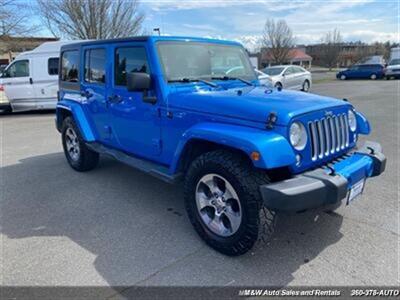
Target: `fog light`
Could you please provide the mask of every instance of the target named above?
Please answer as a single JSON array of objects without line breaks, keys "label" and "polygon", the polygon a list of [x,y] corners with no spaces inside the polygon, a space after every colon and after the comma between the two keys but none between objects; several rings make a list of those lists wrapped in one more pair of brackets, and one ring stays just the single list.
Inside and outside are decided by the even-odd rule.
[{"label": "fog light", "polygon": [[302,155],[298,154],[296,156],[296,166],[299,166],[301,163],[301,156]]},{"label": "fog light", "polygon": [[353,139],[356,144],[357,141],[357,134],[354,134]]}]

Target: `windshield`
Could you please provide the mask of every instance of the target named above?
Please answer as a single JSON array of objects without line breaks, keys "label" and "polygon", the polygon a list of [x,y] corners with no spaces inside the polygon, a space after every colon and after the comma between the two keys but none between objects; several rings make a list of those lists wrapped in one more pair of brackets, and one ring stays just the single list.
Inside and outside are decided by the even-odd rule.
[{"label": "windshield", "polygon": [[263,72],[271,76],[277,75],[281,73],[284,69],[283,67],[273,67],[271,68],[267,68],[263,69]]},{"label": "windshield", "polygon": [[390,61],[389,65],[400,65],[400,59],[394,59]]},{"label": "windshield", "polygon": [[219,77],[235,77],[247,80],[255,80],[257,79],[246,52],[242,47],[238,46],[223,45],[197,42],[158,42],[158,49],[164,73],[168,81],[178,81],[184,79],[196,79],[200,78],[205,79],[216,79]]}]

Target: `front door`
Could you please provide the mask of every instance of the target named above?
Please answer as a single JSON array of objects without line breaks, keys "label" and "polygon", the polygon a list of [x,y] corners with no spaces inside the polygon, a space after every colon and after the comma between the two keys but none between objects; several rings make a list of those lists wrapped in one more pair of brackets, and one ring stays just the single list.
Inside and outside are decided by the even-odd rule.
[{"label": "front door", "polygon": [[[161,153],[161,148],[160,131],[158,103],[152,104],[143,102],[143,92],[129,92],[126,87],[126,74],[130,72],[145,72],[150,74],[150,67],[147,54],[146,45],[143,43],[124,43],[122,44],[115,44],[112,49],[114,58],[114,63],[112,81],[112,88],[108,99],[110,112],[112,121],[112,130],[120,146],[119,147],[126,152],[150,159],[155,158]],[[154,90],[149,90],[148,95],[154,95]]]},{"label": "front door", "polygon": [[35,95],[33,86],[32,71],[32,67],[30,59],[22,59],[13,62],[6,70],[1,80],[7,97],[9,100],[12,106],[18,109],[22,109],[22,106],[28,105],[30,108],[35,107]]},{"label": "front door", "polygon": [[284,88],[288,89],[292,89],[295,88],[296,84],[296,74],[294,73],[294,69],[293,67],[289,67],[285,70],[284,75]]}]

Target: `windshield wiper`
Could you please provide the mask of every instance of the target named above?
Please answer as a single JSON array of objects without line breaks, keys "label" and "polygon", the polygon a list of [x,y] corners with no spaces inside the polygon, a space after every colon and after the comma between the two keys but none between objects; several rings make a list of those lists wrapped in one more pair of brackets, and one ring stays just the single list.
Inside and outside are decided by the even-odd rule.
[{"label": "windshield wiper", "polygon": [[219,77],[213,77],[210,79],[217,80],[225,80],[223,81],[232,80],[238,80],[250,86],[254,86],[253,85],[250,81],[243,79],[239,77],[223,76]]},{"label": "windshield wiper", "polygon": [[179,78],[181,79],[168,80],[168,82],[181,82],[185,83],[194,82],[200,82],[206,84],[215,88],[219,87],[218,86],[218,85],[214,83],[203,79],[191,78]]}]

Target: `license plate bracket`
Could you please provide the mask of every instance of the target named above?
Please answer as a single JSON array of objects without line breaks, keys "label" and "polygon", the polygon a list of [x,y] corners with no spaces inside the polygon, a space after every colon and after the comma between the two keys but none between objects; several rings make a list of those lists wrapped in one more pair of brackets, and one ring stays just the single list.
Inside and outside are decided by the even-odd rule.
[{"label": "license plate bracket", "polygon": [[362,194],[364,189],[366,180],[364,179],[363,179],[359,181],[352,186],[348,194],[347,201],[346,205],[348,205],[356,198]]}]

